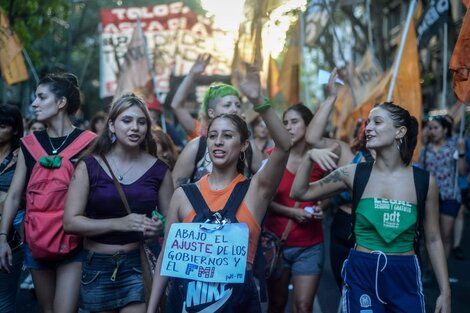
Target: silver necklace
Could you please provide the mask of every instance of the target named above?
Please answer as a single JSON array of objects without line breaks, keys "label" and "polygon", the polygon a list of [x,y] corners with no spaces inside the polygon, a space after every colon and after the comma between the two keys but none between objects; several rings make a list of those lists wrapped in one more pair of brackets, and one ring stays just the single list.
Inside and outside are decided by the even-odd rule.
[{"label": "silver necklace", "polygon": [[122,181],[127,173],[134,167],[135,163],[134,161],[129,168],[123,173],[121,173],[117,170],[118,168],[114,159],[115,158],[111,158],[111,160],[113,164],[118,175],[117,176],[118,180],[121,181]]},{"label": "silver necklace", "polygon": [[52,154],[57,154],[58,150],[63,146],[69,137],[72,132],[73,132],[74,128],[72,128],[72,131],[70,131],[62,142],[59,146],[60,147],[55,148],[49,136],[48,134],[48,136],[49,142],[52,148]]}]

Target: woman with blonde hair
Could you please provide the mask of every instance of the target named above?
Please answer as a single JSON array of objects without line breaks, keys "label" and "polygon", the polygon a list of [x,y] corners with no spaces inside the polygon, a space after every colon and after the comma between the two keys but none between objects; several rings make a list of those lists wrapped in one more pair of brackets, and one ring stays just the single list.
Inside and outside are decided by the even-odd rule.
[{"label": "woman with blonde hair", "polygon": [[[173,191],[170,171],[165,163],[156,157],[157,153],[156,145],[151,132],[151,123],[148,111],[143,101],[130,93],[117,99],[110,110],[105,129],[83,159],[78,164],[69,189],[64,218],[64,228],[67,232],[84,236],[84,255],[80,291],[80,308],[87,311],[100,312],[114,311],[145,312],[144,288],[139,250],[140,238],[148,239],[154,253],[158,256],[159,248],[158,239],[163,227],[162,222],[154,211],[166,215],[169,209],[169,201]],[[128,213],[115,183],[121,186],[132,212]]]}]

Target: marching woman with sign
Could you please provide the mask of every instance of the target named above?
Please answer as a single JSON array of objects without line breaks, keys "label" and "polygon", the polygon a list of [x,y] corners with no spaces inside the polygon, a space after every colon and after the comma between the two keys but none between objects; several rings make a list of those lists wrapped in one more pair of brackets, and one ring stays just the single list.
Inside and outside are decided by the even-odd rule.
[{"label": "marching woman with sign", "polygon": [[390,102],[377,105],[370,111],[366,128],[367,149],[375,149],[376,157],[375,162],[364,162],[340,167],[324,178],[312,184],[307,180],[313,161],[333,169],[336,163],[333,148],[310,150],[298,170],[290,196],[299,201],[324,199],[344,190],[352,190],[353,196],[352,203],[354,246],[343,266],[343,312],[425,312],[424,299],[417,256],[419,238],[424,228],[426,244],[439,286],[440,294],[437,299],[435,312],[444,313],[450,312],[450,289],[445,255],[439,229],[438,190],[435,179],[427,172],[410,165],[417,140],[418,130],[417,120],[404,109]]},{"label": "marching woman with sign", "polygon": [[249,132],[246,124],[238,115],[224,114],[214,117],[208,127],[207,147],[213,167],[211,173],[205,176],[198,182],[177,189],[172,198],[165,233],[165,245],[158,259],[148,311],[154,313],[165,288],[169,275],[173,277],[167,305],[168,312],[247,312],[262,312],[257,289],[253,279],[252,266],[260,232],[260,226],[267,207],[282,177],[282,173],[279,169],[285,167],[290,147],[289,135],[268,101],[260,96],[259,74],[251,68],[241,85],[241,89],[259,112],[266,124],[276,145],[264,168],[248,180],[243,175],[245,154],[249,141]]},{"label": "marching woman with sign", "polygon": [[161,160],[156,158],[156,144],[152,136],[150,116],[144,102],[130,93],[119,98],[113,104],[106,122],[107,128],[101,132],[96,142],[87,152],[82,161],[78,163],[69,189],[64,217],[64,229],[68,232],[84,236],[84,253],[80,291],[80,308],[87,311],[97,312],[110,311],[145,312],[145,266],[147,261],[146,256],[140,254],[139,245],[148,245],[153,254],[158,254],[159,246],[157,240],[163,230],[163,226],[158,214],[167,214],[173,189],[171,174],[167,165]]},{"label": "marching woman with sign", "polygon": [[[93,133],[74,128],[69,116],[75,113],[80,105],[80,94],[77,78],[72,74],[49,74],[40,81],[36,91],[36,98],[32,104],[32,108],[38,121],[43,122],[47,125],[47,129],[32,134],[22,139],[15,173],[5,203],[0,229],[0,233],[8,233],[26,185],[26,212],[24,224],[26,242],[24,246],[24,265],[31,270],[38,300],[43,312],[76,312],[81,268],[81,237],[64,234],[62,221],[67,191],[77,157],[95,137]],[[4,236],[0,236],[0,269],[9,271],[12,264],[12,251]]]}]

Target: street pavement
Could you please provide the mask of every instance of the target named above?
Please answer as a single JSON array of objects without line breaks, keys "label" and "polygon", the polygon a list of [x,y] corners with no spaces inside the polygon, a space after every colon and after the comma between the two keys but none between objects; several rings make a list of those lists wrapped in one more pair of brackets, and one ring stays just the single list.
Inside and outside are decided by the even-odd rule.
[{"label": "street pavement", "polygon": [[[448,260],[449,274],[451,278],[452,302],[452,313],[470,313],[470,214],[467,210],[465,217],[465,226],[464,235],[462,241],[462,247],[464,251],[465,260],[457,260],[452,257]],[[316,313],[337,313],[340,299],[340,293],[334,281],[329,264],[328,244],[329,240],[329,226],[331,221],[331,217],[327,216],[324,222],[325,234],[325,265],[318,292],[312,311]],[[40,312],[37,302],[32,291],[20,290],[17,297],[17,313],[33,313]],[[435,301],[439,292],[437,284],[434,279],[429,283],[424,285],[424,291],[426,303],[426,312],[430,313],[434,312]],[[286,307],[286,313],[292,313],[290,301],[287,309]],[[266,305],[263,305],[263,310],[266,311]]]}]

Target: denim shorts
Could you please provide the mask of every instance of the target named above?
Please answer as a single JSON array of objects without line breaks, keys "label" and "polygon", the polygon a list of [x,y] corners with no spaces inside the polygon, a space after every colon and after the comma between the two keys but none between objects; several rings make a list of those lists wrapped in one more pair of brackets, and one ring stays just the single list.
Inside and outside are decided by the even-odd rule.
[{"label": "denim shorts", "polygon": [[24,266],[29,269],[34,270],[55,270],[58,266],[66,264],[73,262],[82,262],[84,254],[82,249],[81,249],[65,259],[58,261],[43,261],[35,260],[33,257],[30,249],[25,240],[23,243],[24,259]]},{"label": "denim shorts", "polygon": [[461,204],[461,203],[455,200],[443,200],[439,199],[439,210],[440,214],[447,215],[456,218],[458,214]]},{"label": "denim shorts", "polygon": [[145,302],[143,281],[139,249],[125,253],[117,253],[113,255],[107,254],[103,254],[85,250],[85,256],[83,260],[80,290],[79,303],[81,309],[87,311],[106,311],[124,307],[133,302]]},{"label": "denim shorts", "polygon": [[302,247],[285,247],[283,250],[283,255],[284,261],[283,265],[285,269],[289,269],[293,276],[318,275],[322,273],[324,261],[324,247],[323,243],[320,243],[312,246]]}]

